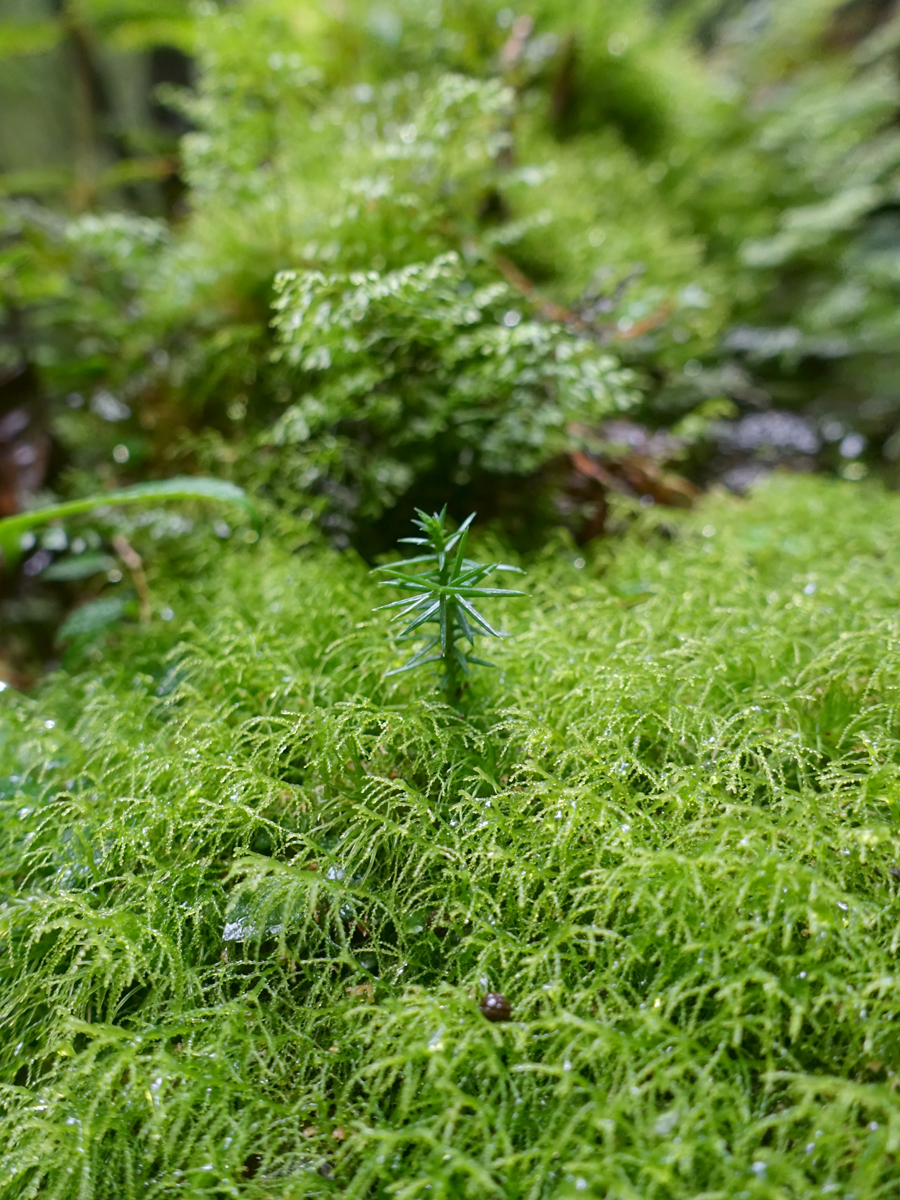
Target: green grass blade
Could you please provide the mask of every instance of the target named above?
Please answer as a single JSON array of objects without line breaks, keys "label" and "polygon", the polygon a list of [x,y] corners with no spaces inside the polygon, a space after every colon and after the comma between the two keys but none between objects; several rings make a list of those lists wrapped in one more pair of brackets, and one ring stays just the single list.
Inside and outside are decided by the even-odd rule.
[{"label": "green grass blade", "polygon": [[209,499],[238,504],[248,513],[256,525],[259,521],[258,512],[242,488],[228,482],[205,477],[177,477],[167,480],[141,484],[104,494],[95,495],[31,510],[0,520],[0,551],[7,566],[14,564],[20,555],[20,539],[24,533],[47,522],[105,507],[116,507],[134,503],[184,499]]}]

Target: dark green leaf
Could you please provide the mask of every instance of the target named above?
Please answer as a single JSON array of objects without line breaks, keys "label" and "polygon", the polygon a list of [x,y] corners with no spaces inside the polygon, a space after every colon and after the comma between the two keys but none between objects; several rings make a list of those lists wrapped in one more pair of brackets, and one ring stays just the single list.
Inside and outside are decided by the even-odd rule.
[{"label": "dark green leaf", "polygon": [[125,601],[117,597],[101,598],[83,605],[72,612],[59,628],[57,636],[60,641],[86,634],[94,633],[119,620],[124,613]]}]

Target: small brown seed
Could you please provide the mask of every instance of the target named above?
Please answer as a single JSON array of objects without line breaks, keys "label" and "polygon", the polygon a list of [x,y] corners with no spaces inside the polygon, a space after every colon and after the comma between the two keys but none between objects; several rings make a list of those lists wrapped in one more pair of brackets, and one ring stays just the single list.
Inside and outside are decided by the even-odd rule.
[{"label": "small brown seed", "polygon": [[482,999],[479,1006],[481,1013],[489,1020],[493,1022],[511,1021],[512,1009],[510,1003],[506,997],[499,993],[488,993]]}]

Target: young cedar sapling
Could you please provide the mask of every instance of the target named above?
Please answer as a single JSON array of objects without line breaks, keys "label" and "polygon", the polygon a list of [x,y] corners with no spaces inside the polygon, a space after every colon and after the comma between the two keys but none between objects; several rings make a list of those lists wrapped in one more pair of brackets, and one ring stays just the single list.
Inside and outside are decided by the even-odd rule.
[{"label": "young cedar sapling", "polygon": [[[471,653],[476,635],[509,636],[493,628],[475,607],[473,601],[492,596],[524,596],[524,592],[481,586],[482,582],[496,571],[523,572],[517,567],[501,563],[477,563],[464,556],[473,512],[453,534],[446,528],[446,505],[441,512],[430,516],[417,508],[418,519],[413,522],[426,536],[400,539],[403,543],[426,547],[428,552],[397,564],[375,568],[392,577],[381,584],[401,588],[409,594],[403,598],[375,609],[400,608],[393,620],[400,621],[410,618],[396,640],[416,641],[425,638],[424,643],[404,665],[385,674],[395,675],[435,661],[443,664],[443,686],[450,702],[458,701],[472,665],[495,666]],[[410,568],[427,565],[431,568],[410,574]],[[424,627],[437,624],[439,630],[432,635]]]}]

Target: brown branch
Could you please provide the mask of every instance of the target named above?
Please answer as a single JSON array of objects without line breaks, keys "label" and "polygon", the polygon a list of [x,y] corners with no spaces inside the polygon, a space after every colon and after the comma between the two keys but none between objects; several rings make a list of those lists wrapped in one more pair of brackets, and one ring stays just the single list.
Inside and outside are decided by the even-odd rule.
[{"label": "brown branch", "polygon": [[627,330],[618,330],[615,326],[608,324],[603,325],[586,321],[574,311],[544,298],[535,285],[513,261],[502,255],[494,255],[494,264],[510,285],[532,304],[545,319],[562,323],[598,338],[613,341],[633,340],[652,330],[665,322],[671,314],[674,306],[670,300],[666,300],[652,313],[635,323]]},{"label": "brown branch", "polygon": [[[76,181],[72,196],[76,208],[87,208],[96,201],[100,168],[101,146],[104,145],[114,161],[129,159],[128,141],[116,130],[116,111],[113,95],[105,77],[100,54],[92,31],[83,19],[80,7],[74,0],[62,0],[60,19],[74,75],[75,102],[74,107]],[[122,184],[125,195],[136,205],[140,197],[127,180]]]},{"label": "brown branch", "polygon": [[626,331],[618,331],[613,340],[631,340],[641,336],[662,324],[666,321],[673,311],[673,303],[667,299],[652,313],[646,317],[636,322]]},{"label": "brown branch", "polygon": [[628,495],[632,495],[631,489],[605,468],[581,451],[572,451],[569,456],[574,467],[579,474],[593,479],[607,489]]},{"label": "brown branch", "polygon": [[547,319],[571,325],[585,331],[590,331],[590,327],[570,309],[542,297],[533,283],[513,261],[502,255],[495,255],[494,262],[497,268],[504,276],[509,284],[535,307],[541,315]]}]

